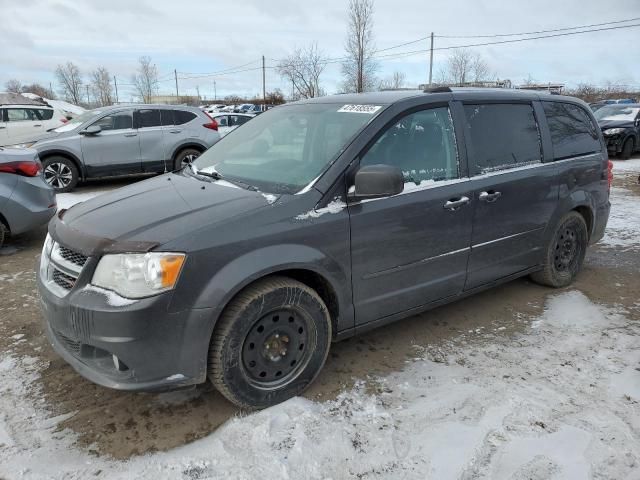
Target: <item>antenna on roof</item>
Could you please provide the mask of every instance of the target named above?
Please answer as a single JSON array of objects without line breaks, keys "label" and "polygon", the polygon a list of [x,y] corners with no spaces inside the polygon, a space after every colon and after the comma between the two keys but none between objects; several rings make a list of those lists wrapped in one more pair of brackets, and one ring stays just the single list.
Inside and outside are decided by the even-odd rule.
[{"label": "antenna on roof", "polygon": [[422,93],[450,93],[453,91],[449,88],[451,87],[444,86],[439,87],[425,88]]}]

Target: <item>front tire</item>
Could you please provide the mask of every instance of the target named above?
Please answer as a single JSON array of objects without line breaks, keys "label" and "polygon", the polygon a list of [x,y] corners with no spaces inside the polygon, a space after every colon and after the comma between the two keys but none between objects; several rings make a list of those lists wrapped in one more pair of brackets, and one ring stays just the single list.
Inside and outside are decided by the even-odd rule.
[{"label": "front tire", "polygon": [[582,215],[575,211],[571,211],[561,219],[547,246],[542,270],[531,274],[531,278],[537,283],[556,288],[566,287],[574,281],[582,266],[588,244],[588,231],[586,223]]},{"label": "front tire", "polygon": [[634,141],[632,137],[626,139],[620,154],[620,158],[624,160],[626,160],[630,158],[633,153],[634,147]]},{"label": "front tire", "polygon": [[329,349],[332,336],[331,320],[327,307],[316,292],[301,282],[285,277],[273,276],[257,282],[239,293],[225,309],[213,333],[209,353],[209,378],[216,389],[237,406],[248,409],[261,409],[284,401],[301,393],[317,376],[325,362]]},{"label": "front tire", "polygon": [[43,173],[45,181],[48,184],[58,193],[64,193],[72,191],[77,185],[79,178],[79,172],[74,162],[65,157],[53,156],[46,159],[42,162],[43,166]]}]

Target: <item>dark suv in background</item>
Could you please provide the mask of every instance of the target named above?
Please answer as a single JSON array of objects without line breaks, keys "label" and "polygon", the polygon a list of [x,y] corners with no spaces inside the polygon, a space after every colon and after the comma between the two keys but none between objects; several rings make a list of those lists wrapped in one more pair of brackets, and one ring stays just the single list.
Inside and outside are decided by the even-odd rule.
[{"label": "dark suv in background", "polygon": [[89,111],[42,136],[35,136],[23,145],[37,150],[43,165],[45,181],[58,192],[67,192],[74,189],[78,181],[93,178],[143,173],[159,173],[171,171],[181,167],[183,163],[191,162],[204,151],[220,139],[217,123],[198,108],[193,107],[162,105],[129,105],[105,107]]},{"label": "dark suv in background", "polygon": [[640,149],[640,104],[620,103],[616,104],[605,105],[594,112],[596,118],[603,133],[610,154],[614,155],[619,154],[622,159],[629,159],[634,152]]},{"label": "dark suv in background", "polygon": [[48,335],[55,349],[81,374],[100,385],[126,390],[149,390],[182,387],[209,381],[231,401],[243,407],[261,408],[297,395],[315,379],[325,361],[331,342],[403,318],[525,275],[553,288],[568,286],[579,273],[588,245],[602,238],[609,214],[611,167],[601,133],[586,103],[574,98],[511,90],[427,90],[324,97],[282,106],[262,114],[216,144],[185,169],[113,191],[75,206],[52,219],[42,256],[38,280]]}]

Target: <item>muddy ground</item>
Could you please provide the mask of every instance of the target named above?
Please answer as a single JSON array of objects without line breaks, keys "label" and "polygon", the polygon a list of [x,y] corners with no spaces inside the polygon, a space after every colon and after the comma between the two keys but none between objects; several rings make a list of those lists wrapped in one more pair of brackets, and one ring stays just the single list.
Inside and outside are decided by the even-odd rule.
[{"label": "muddy ground", "polygon": [[[37,381],[47,406],[56,414],[74,414],[59,425],[78,433],[78,445],[100,454],[120,458],[176,447],[207,435],[239,411],[217,393],[207,388],[160,394],[124,393],[103,388],[86,381],[54,353],[44,335],[38,304],[34,269],[46,231],[44,228],[12,239],[9,247],[2,250],[0,257],[0,354],[28,355],[47,362],[48,366]],[[471,342],[508,342],[509,338],[525,328],[524,318],[540,314],[545,298],[556,291],[536,285],[525,277],[469,298],[396,323],[334,345],[321,375],[304,396],[313,399],[330,399],[359,381],[398,371],[424,348],[436,363],[451,346],[459,347]],[[593,301],[611,305],[623,305],[629,308],[631,319],[640,320],[640,255],[634,250],[597,245],[589,249],[583,270],[575,285]],[[640,198],[640,187],[637,183],[637,175],[616,176],[615,185],[627,188]],[[124,183],[123,182],[82,186],[80,191],[91,191]]]}]

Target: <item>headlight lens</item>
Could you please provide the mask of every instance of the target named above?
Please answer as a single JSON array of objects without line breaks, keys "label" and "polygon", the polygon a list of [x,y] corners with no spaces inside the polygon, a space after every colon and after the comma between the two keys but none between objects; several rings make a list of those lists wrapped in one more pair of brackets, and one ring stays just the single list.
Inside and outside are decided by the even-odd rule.
[{"label": "headlight lens", "polygon": [[11,145],[6,146],[5,148],[29,148],[35,144],[37,142],[26,142],[28,143],[23,143]]},{"label": "headlight lens", "polygon": [[626,129],[622,128],[610,128],[612,129],[607,129],[603,131],[603,134],[606,135],[615,135],[621,133]]},{"label": "headlight lens", "polygon": [[112,290],[126,298],[141,298],[151,296],[174,288],[180,274],[181,269],[185,259],[185,254],[180,253],[153,252],[144,254],[119,254],[105,255],[99,262],[91,282],[93,285]]},{"label": "headlight lens", "polygon": [[54,242],[50,235],[47,233],[43,247],[41,255],[40,264],[40,274],[41,278],[47,278],[47,270],[49,262],[49,257],[50,257]]}]

